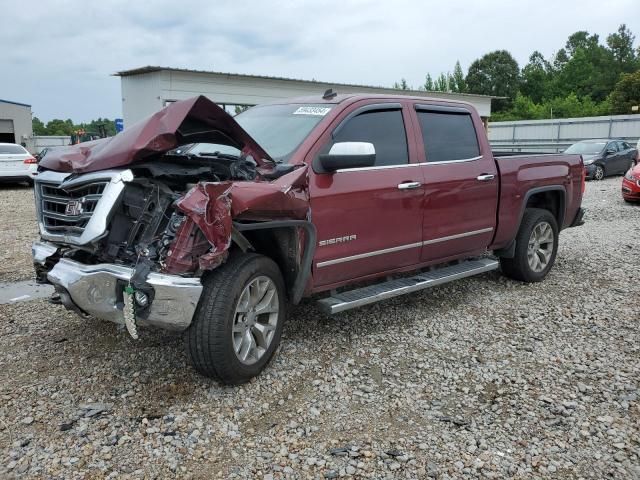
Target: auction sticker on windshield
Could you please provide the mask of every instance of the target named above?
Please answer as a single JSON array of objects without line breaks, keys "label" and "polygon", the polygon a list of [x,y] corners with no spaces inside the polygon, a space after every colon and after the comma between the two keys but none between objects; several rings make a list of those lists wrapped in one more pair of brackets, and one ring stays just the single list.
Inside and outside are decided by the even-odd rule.
[{"label": "auction sticker on windshield", "polygon": [[294,111],[293,114],[303,115],[307,115],[324,116],[332,109],[330,108],[324,107],[304,106]]}]

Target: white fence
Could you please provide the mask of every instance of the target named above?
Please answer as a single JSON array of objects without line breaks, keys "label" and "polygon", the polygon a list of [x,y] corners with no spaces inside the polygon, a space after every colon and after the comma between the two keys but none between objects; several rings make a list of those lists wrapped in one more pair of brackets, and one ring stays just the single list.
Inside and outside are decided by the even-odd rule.
[{"label": "white fence", "polygon": [[577,141],[595,138],[616,138],[626,140],[635,145],[640,138],[640,115],[620,115],[610,116],[541,120],[532,120],[497,122],[490,122],[488,126],[489,140],[494,150],[499,151],[560,152]]},{"label": "white fence", "polygon": [[29,152],[33,154],[37,154],[45,148],[65,146],[71,143],[71,136],[31,136],[26,141],[26,147]]}]

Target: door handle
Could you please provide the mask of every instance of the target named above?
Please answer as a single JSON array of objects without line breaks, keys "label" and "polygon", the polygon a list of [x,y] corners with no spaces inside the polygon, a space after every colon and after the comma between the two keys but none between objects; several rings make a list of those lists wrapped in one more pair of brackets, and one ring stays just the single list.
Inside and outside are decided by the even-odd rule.
[{"label": "door handle", "polygon": [[491,174],[482,174],[477,177],[478,182],[479,181],[489,181],[494,179],[495,177],[495,175]]},{"label": "door handle", "polygon": [[422,184],[419,182],[404,182],[399,184],[398,183],[397,189],[401,190],[415,189],[421,187]]}]

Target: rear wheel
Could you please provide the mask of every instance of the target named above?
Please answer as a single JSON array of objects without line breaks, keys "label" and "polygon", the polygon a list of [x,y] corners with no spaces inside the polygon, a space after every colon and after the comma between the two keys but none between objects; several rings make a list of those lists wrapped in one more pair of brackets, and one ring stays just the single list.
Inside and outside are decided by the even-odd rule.
[{"label": "rear wheel", "polygon": [[548,210],[532,208],[526,210],[522,220],[520,228],[516,237],[516,245],[514,258],[500,258],[503,273],[511,278],[526,282],[539,282],[545,277],[554,264],[558,246],[558,226],[555,218]]},{"label": "rear wheel", "polygon": [[192,323],[186,333],[186,347],[194,368],[203,375],[216,378],[227,384],[243,383],[258,375],[270,361],[280,341],[285,316],[286,304],[284,281],[277,265],[267,257],[255,254],[244,254],[232,258],[222,266],[210,273],[203,281],[204,289]]}]

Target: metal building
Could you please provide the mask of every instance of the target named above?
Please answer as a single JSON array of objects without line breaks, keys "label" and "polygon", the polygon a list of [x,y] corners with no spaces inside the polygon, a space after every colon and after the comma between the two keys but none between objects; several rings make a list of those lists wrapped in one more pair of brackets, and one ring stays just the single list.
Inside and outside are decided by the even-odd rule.
[{"label": "metal building", "polygon": [[489,123],[488,134],[493,150],[504,151],[557,152],[562,151],[572,144],[581,140],[597,138],[616,138],[625,140],[634,145],[640,138],[640,115],[623,115],[560,119],[493,122]]},{"label": "metal building", "polygon": [[122,107],[125,128],[160,109],[169,103],[199,95],[204,95],[219,105],[232,105],[251,106],[284,98],[314,95],[320,95],[330,88],[339,93],[406,94],[408,95],[466,101],[474,105],[484,119],[491,115],[491,97],[482,95],[406,90],[369,86],[263,76],[202,71],[161,67],[147,66],[140,68],[118,72],[114,75],[121,77]]},{"label": "metal building", "polygon": [[27,141],[32,135],[32,120],[31,105],[5,100],[0,99],[0,143],[22,143]]}]

